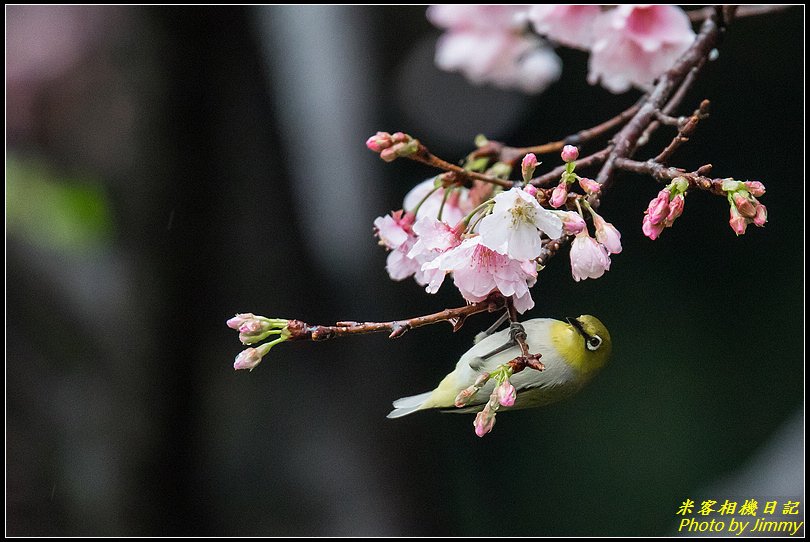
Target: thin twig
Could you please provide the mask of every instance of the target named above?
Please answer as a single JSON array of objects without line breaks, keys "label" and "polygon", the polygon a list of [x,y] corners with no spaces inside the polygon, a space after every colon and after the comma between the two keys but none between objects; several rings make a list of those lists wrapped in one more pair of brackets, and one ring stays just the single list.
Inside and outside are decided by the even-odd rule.
[{"label": "thin twig", "polygon": [[448,162],[432,154],[424,145],[420,144],[418,151],[406,157],[433,167],[454,173],[459,176],[459,181],[468,185],[472,184],[473,179],[478,180],[506,188],[510,188],[515,184],[511,181],[467,170],[457,165]]},{"label": "thin twig", "polygon": [[642,162],[623,158],[618,158],[614,164],[617,169],[650,176],[661,182],[667,182],[678,177],[686,179],[692,187],[711,192],[716,195],[726,196],[721,186],[726,179],[718,178],[711,178],[706,175],[712,171],[712,164],[707,164],[695,171],[689,172],[681,168],[667,166],[654,160],[650,160]]},{"label": "thin twig", "polygon": [[492,294],[487,300],[457,308],[444,310],[437,313],[408,319],[385,322],[351,322],[347,321],[337,322],[335,326],[311,325],[299,320],[292,320],[286,325],[290,335],[289,340],[302,340],[321,341],[343,336],[383,332],[389,332],[389,338],[398,338],[411,329],[440,322],[446,321],[452,324],[454,331],[459,330],[468,316],[483,312],[495,312],[504,308],[504,298],[498,294]]},{"label": "thin twig", "polygon": [[[765,15],[775,13],[791,7],[791,5],[748,5],[739,7],[734,18],[741,18]],[[710,6],[694,10],[687,11],[687,14],[692,22],[700,22],[712,15],[714,8]]]},{"label": "thin twig", "polygon": [[673,154],[682,144],[686,143],[697,128],[700,121],[708,117],[709,100],[703,100],[698,109],[694,111],[692,115],[685,119],[681,124],[678,133],[666,148],[653,159],[654,162],[666,164]]}]

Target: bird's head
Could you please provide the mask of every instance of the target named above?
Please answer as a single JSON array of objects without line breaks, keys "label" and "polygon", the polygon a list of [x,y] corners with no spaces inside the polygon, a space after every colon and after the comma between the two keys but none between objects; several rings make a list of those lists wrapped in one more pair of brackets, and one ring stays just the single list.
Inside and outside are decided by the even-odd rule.
[{"label": "bird's head", "polygon": [[561,326],[555,336],[555,345],[560,353],[573,368],[586,375],[599,369],[604,366],[610,356],[612,347],[610,334],[602,322],[594,316],[588,315],[583,315],[576,318],[566,318],[568,323]]}]

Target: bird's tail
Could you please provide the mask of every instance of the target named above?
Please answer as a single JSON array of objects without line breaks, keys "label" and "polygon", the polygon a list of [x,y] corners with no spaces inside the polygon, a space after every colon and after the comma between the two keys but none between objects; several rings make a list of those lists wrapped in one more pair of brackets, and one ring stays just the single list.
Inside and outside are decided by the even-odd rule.
[{"label": "bird's tail", "polygon": [[424,393],[398,399],[393,402],[394,409],[387,416],[387,418],[398,418],[412,413],[420,409],[427,399],[431,396],[432,392],[430,391]]}]

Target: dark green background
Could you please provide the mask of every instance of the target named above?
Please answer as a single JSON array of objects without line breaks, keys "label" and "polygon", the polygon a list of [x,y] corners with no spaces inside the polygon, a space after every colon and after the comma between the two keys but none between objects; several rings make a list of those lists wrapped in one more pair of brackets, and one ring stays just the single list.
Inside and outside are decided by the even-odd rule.
[{"label": "dark green background", "polygon": [[[683,113],[709,97],[713,113],[674,161],[690,169],[711,161],[716,175],[764,181],[770,223],[737,239],[728,226],[728,203],[705,193],[689,194],[683,216],[654,243],[640,233],[642,211],[658,189],[649,178],[620,175],[600,211],[622,231],[623,251],[603,278],[574,283],[565,254],[555,259],[539,277],[532,318],[597,314],[613,334],[614,356],[607,368],[576,398],[552,407],[500,416],[494,433],[478,440],[468,417],[425,413],[395,421],[385,419],[392,399],[432,388],[491,319],[476,316],[455,336],[443,325],[414,331],[391,343],[383,335],[277,347],[253,373],[234,373],[231,364],[241,345],[223,322],[239,310],[326,324],[339,319],[382,320],[433,312],[462,301],[449,285],[430,297],[411,281],[391,283],[383,270],[385,255],[370,234],[374,216],[399,207],[410,186],[434,173],[413,163],[385,164],[362,148],[365,137],[379,130],[408,130],[450,161],[463,157],[478,132],[518,145],[548,141],[602,121],[635,101],[637,93],[615,96],[585,83],[585,54],[563,50],[564,76],[537,98],[468,85],[460,76],[440,73],[430,63],[438,31],[425,22],[423,8],[120,8],[74,8],[101,19],[100,30],[71,68],[52,79],[8,87],[7,236],[7,533],[15,535],[288,535],[321,534],[498,535],[663,535],[675,532],[677,507],[686,497],[724,500],[727,477],[740,476],[777,433],[789,435],[767,462],[779,475],[754,468],[760,484],[738,496],[760,498],[785,477],[803,491],[802,451],[804,255],[803,7],[736,23],[685,102]],[[339,68],[374,87],[373,100],[358,104],[338,101],[319,112],[325,132],[339,108],[360,107],[368,118],[328,143],[374,175],[374,186],[352,198],[376,202],[367,217],[351,205],[341,211],[368,224],[367,251],[350,254],[352,268],[330,267],[330,251],[317,248],[312,231],[342,229],[301,203],[323,196],[314,180],[342,184],[316,145],[304,170],[289,161],[297,130],[282,99],[288,82],[278,66],[298,51],[269,35],[274,23],[298,9],[314,19],[333,18],[346,35],[362,36],[364,58],[345,57]],[[12,28],[24,7],[7,7],[8,31]],[[318,86],[339,85],[325,73],[311,74]],[[30,187],[49,174],[48,197]]]}]

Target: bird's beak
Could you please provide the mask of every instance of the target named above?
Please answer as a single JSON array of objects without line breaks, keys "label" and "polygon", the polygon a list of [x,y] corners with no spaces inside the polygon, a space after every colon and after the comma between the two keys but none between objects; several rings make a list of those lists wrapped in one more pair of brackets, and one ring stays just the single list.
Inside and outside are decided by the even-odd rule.
[{"label": "bird's beak", "polygon": [[585,332],[583,327],[581,323],[577,318],[565,317],[566,321],[571,325],[587,340],[589,337],[587,333]]}]

